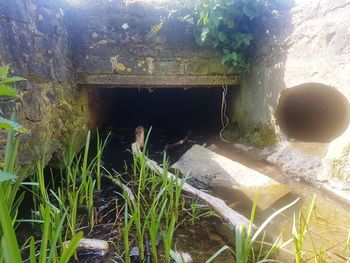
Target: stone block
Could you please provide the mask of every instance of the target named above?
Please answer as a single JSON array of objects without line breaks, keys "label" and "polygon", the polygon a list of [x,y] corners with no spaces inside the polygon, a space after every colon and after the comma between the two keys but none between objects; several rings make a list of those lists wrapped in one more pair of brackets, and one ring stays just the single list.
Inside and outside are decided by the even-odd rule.
[{"label": "stone block", "polygon": [[154,64],[154,70],[153,74],[158,75],[182,75],[183,73],[181,69],[181,65],[179,61],[155,61]]},{"label": "stone block", "polygon": [[208,75],[209,73],[209,61],[205,60],[200,60],[194,59],[194,60],[186,64],[185,69],[185,73],[188,75]]}]

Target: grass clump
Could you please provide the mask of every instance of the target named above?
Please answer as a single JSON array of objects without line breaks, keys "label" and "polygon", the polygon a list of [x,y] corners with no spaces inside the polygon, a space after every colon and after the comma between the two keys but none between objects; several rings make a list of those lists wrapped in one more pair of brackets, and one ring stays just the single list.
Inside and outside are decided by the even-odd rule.
[{"label": "grass clump", "polygon": [[[137,244],[139,251],[139,258],[142,263],[146,260],[148,252],[151,254],[152,262],[170,262],[173,235],[178,225],[179,219],[180,198],[185,179],[179,180],[178,176],[170,180],[167,176],[169,165],[168,160],[164,154],[162,167],[163,169],[163,174],[158,174],[149,168],[147,164],[146,145],[143,152],[133,156],[133,165],[131,177],[131,181],[128,185],[133,193],[124,189],[123,194],[126,203],[123,234],[125,249],[125,261],[130,263],[130,252],[129,237],[131,232],[135,233]],[[162,241],[164,255],[159,253],[158,244],[159,239],[163,240]]]},{"label": "grass clump", "polygon": [[[245,229],[244,225],[240,226],[236,226],[235,231],[235,250],[226,245],[220,249],[212,256],[205,263],[209,263],[214,261],[216,257],[226,250],[228,250],[232,252],[236,259],[236,262],[240,263],[257,262],[276,262],[272,258],[279,250],[280,248],[284,246],[283,241],[282,234],[278,235],[273,244],[265,242],[265,229],[268,224],[277,216],[295,204],[300,199],[297,199],[291,203],[285,206],[273,213],[270,217],[266,219],[255,232],[253,228],[256,210],[258,195],[256,194],[253,205],[251,213],[250,223],[248,229]],[[257,240],[261,235],[262,233],[262,240]]]}]

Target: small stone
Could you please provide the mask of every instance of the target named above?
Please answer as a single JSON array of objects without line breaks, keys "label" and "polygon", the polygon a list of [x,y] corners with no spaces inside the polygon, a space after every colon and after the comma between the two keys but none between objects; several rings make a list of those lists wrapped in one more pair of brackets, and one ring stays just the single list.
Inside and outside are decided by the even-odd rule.
[{"label": "small stone", "polygon": [[139,256],[140,255],[139,248],[137,247],[133,247],[130,252],[130,256],[133,257]]}]

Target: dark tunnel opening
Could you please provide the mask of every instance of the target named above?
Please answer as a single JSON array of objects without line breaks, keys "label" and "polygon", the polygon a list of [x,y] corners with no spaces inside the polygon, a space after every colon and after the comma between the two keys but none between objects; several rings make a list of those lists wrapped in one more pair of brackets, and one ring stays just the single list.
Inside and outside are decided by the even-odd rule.
[{"label": "dark tunnel opening", "polygon": [[110,128],[114,129],[119,128],[134,128],[140,125],[157,129],[161,129],[166,133],[184,137],[189,130],[193,134],[204,136],[216,135],[220,132],[221,126],[221,115],[222,89],[213,87],[214,88],[192,88],[188,89],[178,88],[159,88],[153,89],[139,88],[92,88],[89,94],[90,113],[95,125],[102,129]]},{"label": "dark tunnel opening", "polygon": [[349,118],[350,106],[345,96],[335,89],[329,86],[315,83],[308,83],[288,89],[282,92],[279,101],[276,113],[276,117],[281,130],[288,138],[308,142],[329,142],[342,134],[349,125]]},{"label": "dark tunnel opening", "polygon": [[[175,161],[194,144],[209,145],[216,142],[221,128],[221,117],[222,89],[213,87],[214,88],[192,88],[188,89],[178,88],[159,88],[150,90],[145,88],[92,88],[88,91],[91,125],[93,127],[97,127],[103,134],[104,138],[108,132],[111,132],[110,141],[106,150],[106,156],[109,156],[107,162],[112,166],[116,164],[116,160],[125,160],[131,157],[124,152],[131,147],[130,146],[135,139],[134,134],[135,128],[140,125],[147,129],[152,127],[152,131],[150,135],[150,143],[148,147],[151,156],[154,160],[161,161],[163,149],[166,145],[175,143],[184,138],[190,133],[185,144],[167,152],[171,161]],[[122,166],[123,162],[117,161],[117,166]]]}]

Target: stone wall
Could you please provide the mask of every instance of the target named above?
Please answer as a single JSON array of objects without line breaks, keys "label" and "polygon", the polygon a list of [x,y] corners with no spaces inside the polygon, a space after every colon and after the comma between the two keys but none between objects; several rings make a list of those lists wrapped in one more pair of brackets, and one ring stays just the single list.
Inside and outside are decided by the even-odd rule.
[{"label": "stone wall", "polygon": [[48,158],[64,146],[73,132],[86,133],[86,123],[83,108],[83,97],[79,95],[74,83],[74,73],[70,58],[71,54],[67,28],[65,20],[66,16],[65,6],[61,6],[54,0],[13,0],[9,1],[0,1],[0,65],[8,64],[11,68],[11,75],[24,76],[27,80],[17,85],[18,96],[14,103],[2,100],[1,105],[7,116],[16,107],[18,122],[30,130],[30,134],[22,136],[20,160],[21,163],[33,162],[42,156],[45,151]]},{"label": "stone wall", "polygon": [[[221,55],[212,50],[201,48],[194,42],[193,33],[175,15],[169,18],[170,9],[139,3],[125,5],[119,0],[100,1],[98,5],[91,1],[84,5],[79,5],[71,10],[72,26],[71,38],[73,45],[73,59],[77,74],[90,74],[94,75],[103,74],[133,75],[188,76],[197,76],[220,75],[227,73],[226,68],[220,63]],[[162,27],[159,25],[163,21]]]},{"label": "stone wall", "polygon": [[[291,9],[287,10],[265,27],[255,44],[256,53],[253,59],[251,71],[243,78],[240,91],[232,108],[233,118],[242,127],[247,128],[253,124],[266,125],[276,128],[276,133],[280,132],[275,125],[275,113],[281,91],[299,85],[307,83],[318,83],[327,85],[339,91],[350,101],[350,40],[350,0],[325,0],[305,1],[297,0]],[[349,152],[350,138],[350,127],[343,134],[329,144],[326,156],[323,160],[325,165],[322,169],[329,175],[333,173],[329,170],[334,162],[344,157]],[[349,177],[349,170],[343,165],[344,170]]]}]

